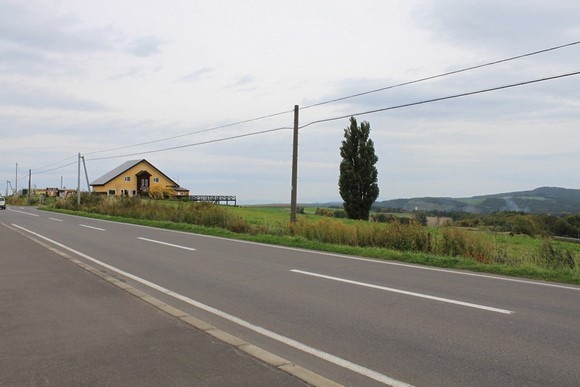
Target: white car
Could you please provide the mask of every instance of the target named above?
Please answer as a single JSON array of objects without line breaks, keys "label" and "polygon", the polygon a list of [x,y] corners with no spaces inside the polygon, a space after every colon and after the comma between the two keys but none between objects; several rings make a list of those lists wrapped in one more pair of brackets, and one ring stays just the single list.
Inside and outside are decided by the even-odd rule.
[{"label": "white car", "polygon": [[0,209],[6,209],[6,201],[4,197],[0,196]]}]

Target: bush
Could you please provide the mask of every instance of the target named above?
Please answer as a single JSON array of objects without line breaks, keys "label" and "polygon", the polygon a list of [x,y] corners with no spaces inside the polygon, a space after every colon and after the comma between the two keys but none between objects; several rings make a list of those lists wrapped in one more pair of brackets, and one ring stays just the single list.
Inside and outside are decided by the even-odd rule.
[{"label": "bush", "polygon": [[321,216],[332,217],[334,216],[335,212],[335,211],[330,209],[324,208],[317,208],[315,215]]},{"label": "bush", "polygon": [[570,250],[566,249],[561,249],[554,247],[552,240],[548,238],[544,238],[544,239],[538,250],[538,255],[539,263],[543,265],[553,269],[558,268],[567,268],[574,269],[576,266],[576,262],[573,254]]},{"label": "bush", "polygon": [[94,195],[88,195],[82,197],[82,205],[78,206],[76,197],[57,201],[54,207],[69,210],[75,210],[106,215],[137,219],[165,221],[194,224],[207,227],[217,227],[240,233],[247,233],[252,232],[252,228],[243,218],[233,215],[224,208],[215,204],[203,202],[195,203],[185,202],[173,202],[179,205],[170,205],[165,202],[160,201],[143,199],[137,196],[125,197]]},{"label": "bush", "polygon": [[357,222],[353,224],[346,224],[339,221],[323,220],[314,223],[308,222],[304,219],[300,219],[295,223],[290,223],[289,228],[290,234],[294,236],[301,236],[307,239],[320,241],[325,243],[342,244],[361,247],[383,247],[407,251],[426,252],[430,252],[431,248],[431,235],[425,231],[427,230],[416,223],[404,224],[397,222],[390,224],[383,224],[364,222]]},{"label": "bush", "polygon": [[486,263],[490,263],[495,262],[498,255],[494,244],[487,239],[485,235],[458,229],[448,229],[442,231],[442,239],[437,252],[443,255],[470,257],[475,259],[479,262]]}]

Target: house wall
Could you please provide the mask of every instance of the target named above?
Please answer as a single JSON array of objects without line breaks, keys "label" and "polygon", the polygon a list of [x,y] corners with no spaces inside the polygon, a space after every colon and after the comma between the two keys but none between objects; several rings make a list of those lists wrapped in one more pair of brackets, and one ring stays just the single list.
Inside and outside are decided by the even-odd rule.
[{"label": "house wall", "polygon": [[[115,178],[103,186],[92,186],[95,193],[104,193],[110,195],[125,195],[132,196],[136,194],[138,190],[137,183],[137,178],[136,174],[144,170],[151,174],[149,186],[150,190],[171,188],[175,185],[156,169],[145,163],[139,163]],[[127,177],[130,181],[125,181]]]}]

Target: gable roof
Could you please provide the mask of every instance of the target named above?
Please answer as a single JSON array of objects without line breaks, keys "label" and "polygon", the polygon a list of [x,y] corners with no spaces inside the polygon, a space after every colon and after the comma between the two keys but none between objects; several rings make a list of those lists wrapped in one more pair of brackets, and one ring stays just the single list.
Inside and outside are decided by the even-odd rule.
[{"label": "gable roof", "polygon": [[104,185],[133,167],[143,162],[146,163],[162,175],[174,185],[174,187],[179,187],[179,185],[146,160],[147,159],[140,159],[138,160],[134,160],[128,161],[122,164],[95,180],[89,185],[93,186],[97,186]]}]

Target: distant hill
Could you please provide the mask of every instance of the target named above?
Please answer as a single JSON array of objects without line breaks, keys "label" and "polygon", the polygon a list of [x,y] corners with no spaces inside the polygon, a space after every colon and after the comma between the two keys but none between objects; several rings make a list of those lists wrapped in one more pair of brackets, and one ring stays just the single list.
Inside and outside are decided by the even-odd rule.
[{"label": "distant hill", "polygon": [[458,211],[476,213],[490,213],[496,211],[520,211],[539,214],[546,213],[557,215],[565,213],[580,213],[580,190],[555,187],[542,187],[529,191],[525,191],[477,196],[465,198],[426,197],[420,198],[388,200],[374,203],[375,207],[403,209],[409,211],[419,210],[430,211],[434,210],[451,212]]}]

